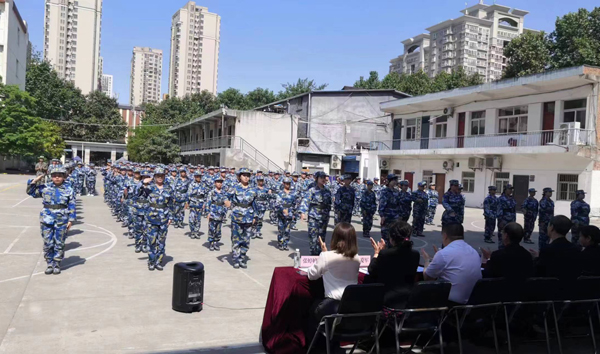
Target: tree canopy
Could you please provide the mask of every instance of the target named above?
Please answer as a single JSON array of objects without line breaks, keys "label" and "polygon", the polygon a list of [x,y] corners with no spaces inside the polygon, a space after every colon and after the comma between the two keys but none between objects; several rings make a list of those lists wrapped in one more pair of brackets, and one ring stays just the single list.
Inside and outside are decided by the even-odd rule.
[{"label": "tree canopy", "polygon": [[180,153],[180,148],[177,142],[177,138],[174,134],[167,131],[167,128],[158,126],[142,126],[134,129],[134,134],[128,141],[127,148],[129,159],[133,161],[159,163],[165,163],[178,162],[181,160]]}]

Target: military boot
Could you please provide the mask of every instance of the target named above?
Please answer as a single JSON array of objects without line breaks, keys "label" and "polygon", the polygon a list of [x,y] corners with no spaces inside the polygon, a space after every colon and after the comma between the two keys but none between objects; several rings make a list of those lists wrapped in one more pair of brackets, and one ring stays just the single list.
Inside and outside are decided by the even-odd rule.
[{"label": "military boot", "polygon": [[53,274],[53,267],[52,265],[48,265],[44,273],[47,275],[49,275]]},{"label": "military boot", "polygon": [[54,267],[53,272],[54,275],[57,275],[61,273],[60,265],[58,264],[57,263]]}]

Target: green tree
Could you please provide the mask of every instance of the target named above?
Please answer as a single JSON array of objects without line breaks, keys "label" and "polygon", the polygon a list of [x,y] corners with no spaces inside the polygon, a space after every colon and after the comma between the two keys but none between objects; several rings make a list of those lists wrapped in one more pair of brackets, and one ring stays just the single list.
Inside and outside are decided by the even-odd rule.
[{"label": "green tree", "polygon": [[134,135],[128,141],[127,149],[130,160],[139,162],[168,163],[178,162],[181,160],[180,153],[180,148],[177,143],[177,137],[172,133],[168,132],[165,127],[147,126],[142,126],[134,129]]},{"label": "green tree", "polygon": [[600,66],[600,7],[596,7],[591,12],[585,9],[579,9],[578,12],[569,13],[562,17],[557,19],[555,25],[555,30],[550,34],[552,58],[552,67],[559,68],[583,65],[589,65]]},{"label": "green tree", "polygon": [[291,97],[312,91],[316,91],[325,89],[329,84],[316,84],[314,80],[310,80],[307,78],[304,79],[300,79],[295,83],[288,83],[282,84],[283,90],[278,93],[278,100],[282,100]]},{"label": "green tree", "polygon": [[541,32],[526,32],[520,36],[512,40],[504,50],[504,54],[508,59],[506,67],[503,74],[503,78],[519,77],[539,73],[544,71],[550,66],[551,60],[551,42],[543,31]]},{"label": "green tree", "polygon": [[27,92],[19,90],[18,86],[8,86],[0,85],[0,98],[2,101],[2,107],[0,110],[0,154],[5,155],[17,155],[25,158],[31,160],[40,155],[44,155],[53,158],[61,156],[65,147],[63,141],[60,137],[60,129],[54,124],[44,121],[35,115],[35,99],[30,96]]},{"label": "green tree", "polygon": [[473,74],[469,74],[465,71],[463,67],[459,67],[450,73],[442,72],[439,73],[432,79],[430,91],[435,92],[450,90],[457,88],[472,86],[482,84],[484,79],[479,75],[475,73]]},{"label": "green tree", "polygon": [[366,81],[362,75],[359,80],[355,82],[356,83],[352,86],[356,88],[367,89],[378,89],[382,88],[382,83],[379,79],[379,76],[377,71],[372,71],[369,73],[369,77]]},{"label": "green tree", "polygon": [[237,89],[230,88],[218,94],[217,98],[217,102],[221,105],[225,105],[227,108],[234,109],[244,110],[249,108],[248,102],[243,94]]},{"label": "green tree", "polygon": [[251,109],[262,106],[274,102],[278,99],[272,90],[264,89],[260,87],[248,92],[245,96],[247,104],[248,109]]}]

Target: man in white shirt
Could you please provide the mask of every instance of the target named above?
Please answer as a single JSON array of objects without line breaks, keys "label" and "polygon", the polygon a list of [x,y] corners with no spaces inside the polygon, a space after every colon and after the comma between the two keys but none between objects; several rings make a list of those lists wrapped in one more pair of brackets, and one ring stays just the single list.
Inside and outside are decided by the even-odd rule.
[{"label": "man in white shirt", "polygon": [[425,280],[438,280],[450,282],[452,285],[448,301],[459,304],[466,304],[477,281],[482,278],[481,265],[481,261],[478,252],[464,241],[464,227],[460,224],[445,225],[442,229],[442,236],[444,248],[438,251],[434,245],[435,254],[433,259],[421,248],[421,253],[425,263],[423,275]]}]

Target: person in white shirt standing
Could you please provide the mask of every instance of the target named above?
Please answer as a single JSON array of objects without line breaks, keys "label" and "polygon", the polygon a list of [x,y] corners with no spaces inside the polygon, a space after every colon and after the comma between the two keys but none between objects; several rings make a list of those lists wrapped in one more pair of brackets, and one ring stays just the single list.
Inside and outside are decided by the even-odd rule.
[{"label": "person in white shirt standing", "polygon": [[321,252],[317,261],[307,272],[309,280],[316,280],[322,277],[324,285],[324,299],[320,299],[314,303],[310,313],[314,324],[310,327],[313,335],[317,327],[323,316],[325,316],[337,313],[338,307],[346,286],[357,284],[360,264],[360,259],[358,256],[358,249],[356,232],[354,228],[351,224],[344,222],[340,222],[334,229],[330,246],[331,251],[327,251],[327,247],[320,237],[318,238],[322,253]]},{"label": "person in white shirt standing", "polygon": [[443,249],[438,251],[434,245],[435,254],[433,258],[422,249],[421,254],[425,262],[423,274],[425,280],[438,280],[450,282],[452,285],[449,297],[449,302],[457,304],[466,304],[477,281],[482,278],[481,264],[481,260],[480,256],[476,250],[464,241],[464,227],[460,224],[451,224],[443,226],[442,231]]}]

